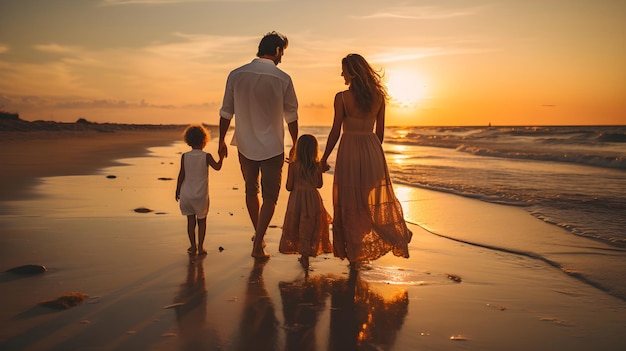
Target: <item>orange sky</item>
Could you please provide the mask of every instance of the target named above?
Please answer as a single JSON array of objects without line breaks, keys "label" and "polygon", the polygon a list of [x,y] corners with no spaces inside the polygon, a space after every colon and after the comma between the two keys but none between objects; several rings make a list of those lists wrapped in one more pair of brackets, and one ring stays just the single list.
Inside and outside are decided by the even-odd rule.
[{"label": "orange sky", "polygon": [[148,123],[216,123],[228,71],[253,59],[259,39],[266,31],[277,30],[289,36],[290,43],[280,67],[292,76],[300,104],[300,122],[304,125],[331,125],[333,94],[344,88],[339,60],[350,52],[361,53],[376,68],[384,71],[392,98],[387,115],[387,125],[488,125],[626,124],[626,1],[614,0],[579,1],[563,0],[497,1],[458,0],[422,1],[388,0],[309,1],[123,0],[48,1],[44,0],[0,1],[0,110],[19,113],[22,119],[68,121],[84,118],[99,122]]}]

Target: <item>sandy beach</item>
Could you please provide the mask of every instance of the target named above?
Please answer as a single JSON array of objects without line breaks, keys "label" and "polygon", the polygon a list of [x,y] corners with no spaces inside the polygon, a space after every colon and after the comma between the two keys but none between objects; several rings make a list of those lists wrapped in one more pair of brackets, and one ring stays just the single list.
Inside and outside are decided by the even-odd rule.
[{"label": "sandy beach", "polygon": [[[420,220],[408,224],[413,232],[409,260],[388,255],[355,271],[330,254],[311,259],[311,271],[303,272],[295,255],[280,255],[278,248],[288,192],[283,189],[266,238],[268,252],[273,256],[266,262],[250,258],[252,227],[245,208],[242,179],[233,147],[220,172],[211,171],[209,180],[211,203],[207,222],[206,257],[188,256],[184,219],[173,197],[181,153],[189,148],[179,141],[182,127],[153,130],[119,130],[114,132],[72,131],[0,132],[2,174],[0,180],[0,271],[27,264],[46,265],[46,273],[26,276],[5,273],[0,274],[0,350],[570,350],[623,350],[626,346],[626,302],[589,285],[540,260],[450,240],[428,232],[429,226],[447,225],[457,231],[479,231],[487,237],[522,228],[553,233],[555,227],[539,221],[519,208],[489,204],[448,194],[397,186],[405,212]],[[42,307],[39,303],[73,291],[88,295],[83,302],[64,311]],[[332,175],[325,175],[322,193],[327,209],[332,213]],[[205,150],[215,154],[216,142],[214,138]],[[136,213],[135,208],[147,208],[153,212]]]}]

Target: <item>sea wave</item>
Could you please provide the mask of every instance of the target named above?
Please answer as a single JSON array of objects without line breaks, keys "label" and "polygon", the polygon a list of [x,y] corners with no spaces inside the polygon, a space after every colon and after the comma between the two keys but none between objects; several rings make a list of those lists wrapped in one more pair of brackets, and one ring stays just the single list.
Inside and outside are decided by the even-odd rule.
[{"label": "sea wave", "polygon": [[626,170],[626,157],[619,155],[594,155],[571,152],[562,152],[556,151],[550,152],[515,150],[501,150],[478,146],[466,145],[459,145],[455,150],[479,156],[522,159],[541,161],[562,162],[573,163],[592,166]]},{"label": "sea wave", "polygon": [[424,146],[454,149],[458,151],[478,156],[572,163],[590,166],[624,170],[626,166],[626,126],[592,126],[586,127],[569,126],[565,127],[488,127],[395,127],[389,128],[389,136],[385,141],[394,144]]}]

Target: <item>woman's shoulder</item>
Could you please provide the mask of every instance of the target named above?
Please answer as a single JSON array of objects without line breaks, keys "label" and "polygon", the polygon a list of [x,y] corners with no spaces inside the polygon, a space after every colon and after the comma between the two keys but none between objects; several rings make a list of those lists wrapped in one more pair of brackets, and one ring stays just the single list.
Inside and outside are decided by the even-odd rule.
[{"label": "woman's shoulder", "polygon": [[350,91],[348,90],[343,90],[338,92],[337,92],[335,96],[335,99],[341,99],[344,97],[344,93],[346,96],[350,94]]},{"label": "woman's shoulder", "polygon": [[336,93],[334,100],[335,106],[338,106],[340,104],[339,106],[341,106],[345,105],[347,99],[351,99],[353,97],[349,94],[351,94],[349,90],[344,90]]}]

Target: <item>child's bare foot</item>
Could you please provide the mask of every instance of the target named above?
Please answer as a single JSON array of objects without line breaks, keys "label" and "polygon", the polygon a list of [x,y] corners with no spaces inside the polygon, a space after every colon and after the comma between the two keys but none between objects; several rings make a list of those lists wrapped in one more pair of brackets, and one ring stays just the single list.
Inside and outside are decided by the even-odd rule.
[{"label": "child's bare foot", "polygon": [[203,248],[199,248],[198,251],[198,255],[207,255],[207,251]]},{"label": "child's bare foot", "polygon": [[196,253],[197,248],[194,246],[192,246],[187,249],[188,254],[191,254],[192,255]]},{"label": "child's bare foot", "polygon": [[303,268],[306,269],[310,268],[309,267],[309,257],[304,255],[299,258],[298,259],[298,260]]}]

